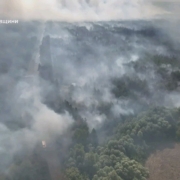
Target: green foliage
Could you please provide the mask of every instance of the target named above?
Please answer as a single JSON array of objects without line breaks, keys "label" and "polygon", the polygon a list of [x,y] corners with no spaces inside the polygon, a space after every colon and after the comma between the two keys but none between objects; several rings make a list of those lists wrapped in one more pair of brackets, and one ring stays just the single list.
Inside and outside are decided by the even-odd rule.
[{"label": "green foliage", "polygon": [[[144,180],[148,178],[148,173],[147,169],[143,167],[142,163],[145,161],[149,154],[153,149],[151,148],[151,144],[169,140],[177,138],[180,138],[180,127],[177,120],[178,120],[180,113],[180,109],[172,109],[156,107],[157,108],[152,108],[147,111],[143,112],[136,117],[133,118],[124,122],[120,122],[118,127],[115,128],[114,134],[110,141],[108,139],[107,143],[102,146],[97,146],[90,141],[92,144],[89,145],[88,148],[83,149],[83,147],[78,145],[78,148],[81,153],[81,161],[82,167],[79,166],[79,162],[77,159],[78,156],[77,151],[77,146],[74,147],[74,154],[71,158],[73,157],[74,161],[74,166],[79,167],[81,174],[86,174],[90,179],[97,180],[121,179],[126,180]],[[97,137],[97,135],[93,129],[95,136],[93,137]]]},{"label": "green foliage", "polygon": [[94,176],[92,180],[121,180],[123,179],[119,176],[118,175],[114,169],[113,167],[109,167],[105,166],[104,168],[99,170],[95,176]]},{"label": "green foliage", "polygon": [[162,55],[158,55],[151,57],[151,61],[157,66],[166,65],[171,65],[169,66],[175,67],[179,65],[180,65],[179,63],[179,59],[178,59],[175,57],[167,57],[166,55],[166,57]]},{"label": "green foliage", "polygon": [[98,139],[97,134],[95,129],[92,129],[92,130],[89,137],[89,143],[93,145],[95,148],[98,144]]},{"label": "green foliage", "polygon": [[86,173],[90,178],[91,180],[93,176],[96,172],[98,168],[97,169],[96,163],[98,162],[98,158],[99,158],[97,153],[89,152],[91,153],[87,153],[85,154],[84,163],[84,168]]},{"label": "green foliage", "polygon": [[86,122],[80,122],[82,123],[78,126],[74,127],[74,131],[73,138],[74,143],[77,144],[87,145],[89,136],[89,130],[88,126]]},{"label": "green foliage", "polygon": [[65,173],[67,180],[84,180],[82,175],[80,173],[78,169],[74,167],[70,167],[72,168],[68,168]]},{"label": "green foliage", "polygon": [[145,168],[139,163],[134,160],[131,160],[127,158],[124,158],[122,161],[116,164],[115,169],[117,173],[121,178],[122,176],[122,179],[129,180],[134,180],[138,179],[139,180],[143,180],[147,178],[148,176],[148,172],[146,168]]},{"label": "green foliage", "polygon": [[75,147],[70,150],[70,154],[69,157],[70,157],[67,163],[67,167],[75,166],[79,168],[79,169],[83,169],[84,156],[85,156],[84,146],[80,144],[78,144],[74,146]]},{"label": "green foliage", "polygon": [[117,79],[118,78],[112,80],[113,84],[112,92],[117,98],[124,97],[129,97],[127,96],[135,97],[136,92],[141,92],[141,94],[148,95],[149,93],[147,87],[147,82],[143,80],[142,80],[137,76],[130,77],[126,76],[121,77],[123,78]]},{"label": "green foliage", "polygon": [[[75,123],[72,129],[72,139],[73,141],[68,151],[67,150],[68,155],[63,164],[64,175],[66,180],[147,180],[149,174],[147,169],[143,165],[144,162],[153,149],[150,147],[156,147],[153,145],[172,140],[170,141],[180,140],[180,123],[179,119],[180,115],[180,109],[177,108],[173,109],[163,108],[155,107],[157,108],[152,108],[147,111],[141,113],[137,116],[132,118],[129,115],[129,118],[119,122],[119,126],[114,126],[115,129],[111,137],[103,144],[99,145],[98,142],[98,134],[94,128],[90,133],[86,122],[82,121]],[[45,180],[49,178],[48,171],[45,163],[40,160],[42,159],[34,158],[28,158],[21,161],[17,161],[17,163],[11,166],[9,179],[7,179],[2,176],[1,180],[34,180],[38,179]]]},{"label": "green foliage", "polygon": [[130,122],[128,122],[122,126],[117,129],[117,132],[118,136],[124,136],[128,134],[129,134],[129,136],[136,140],[143,140],[147,142],[157,141],[168,138],[174,137],[175,133],[175,124],[174,119],[170,111],[171,110],[169,110],[165,108],[154,108],[147,112],[143,113],[136,118],[134,119]]}]

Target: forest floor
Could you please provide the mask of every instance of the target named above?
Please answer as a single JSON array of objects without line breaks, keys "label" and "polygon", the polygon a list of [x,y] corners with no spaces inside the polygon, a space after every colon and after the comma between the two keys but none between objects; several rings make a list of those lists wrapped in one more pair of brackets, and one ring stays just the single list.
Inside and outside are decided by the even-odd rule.
[{"label": "forest floor", "polygon": [[146,162],[146,166],[149,170],[150,174],[150,176],[148,180],[180,180],[180,144],[174,143],[173,145],[168,144],[164,145],[164,148],[161,144],[159,149],[158,150],[149,156],[148,160]]}]

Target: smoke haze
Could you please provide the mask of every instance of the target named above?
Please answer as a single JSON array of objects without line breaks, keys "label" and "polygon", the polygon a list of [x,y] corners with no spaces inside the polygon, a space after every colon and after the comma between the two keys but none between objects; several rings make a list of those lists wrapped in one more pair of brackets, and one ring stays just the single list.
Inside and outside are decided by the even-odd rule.
[{"label": "smoke haze", "polygon": [[[10,163],[17,152],[34,150],[35,144],[44,140],[48,142],[67,131],[72,123],[81,119],[86,120],[90,128],[101,128],[104,122],[120,119],[122,115],[134,114],[153,105],[178,107],[180,100],[178,95],[180,90],[178,80],[171,84],[173,73],[179,72],[179,43],[177,27],[179,26],[176,20],[172,22],[172,27],[165,21],[155,21],[156,17],[166,18],[168,14],[173,14],[174,6],[170,6],[163,1],[158,5],[152,1],[138,0],[129,1],[125,0],[75,0],[71,1],[65,0],[0,0],[0,17],[20,20],[19,24],[0,24],[0,44],[2,48],[0,55],[0,148],[1,169],[6,169],[6,165]],[[158,65],[151,59],[155,58],[166,58],[170,61]],[[35,22],[29,20],[45,20],[46,22],[39,21]],[[89,23],[80,21],[91,21]],[[169,84],[165,83],[167,79]]]},{"label": "smoke haze", "polygon": [[[1,136],[0,140],[1,144],[0,157],[4,159],[2,162],[1,167],[5,168],[12,159],[13,155],[20,151],[24,151],[33,149],[35,145],[43,140],[50,141],[59,135],[62,135],[74,121],[81,119],[86,119],[90,129],[101,127],[104,122],[119,119],[122,115],[133,114],[153,104],[159,105],[178,106],[178,100],[177,95],[179,90],[175,88],[171,93],[167,91],[165,87],[159,87],[159,83],[163,85],[162,77],[158,72],[157,68],[151,61],[147,59],[146,54],[161,55],[169,57],[174,55],[178,56],[178,47],[174,46],[170,36],[162,36],[163,32],[154,23],[141,21],[135,23],[131,22],[78,23],[77,25],[68,23],[49,22],[45,23],[35,22],[25,22],[9,26],[1,25],[1,42],[3,50],[0,56],[1,68],[0,84],[1,90],[0,96],[1,100],[1,106],[0,113],[1,121],[0,125],[1,131]],[[169,73],[175,71],[176,67],[167,66],[161,67]],[[167,41],[173,45],[165,44]]]},{"label": "smoke haze", "polygon": [[67,21],[71,22],[76,21],[101,21],[129,19],[147,19],[154,18],[163,13],[166,13],[160,8],[155,6],[150,2],[146,0],[133,0],[129,1],[125,0],[77,0],[72,1],[64,0],[25,0],[27,1],[19,0],[2,0],[0,7],[1,17],[20,19],[33,20],[31,19],[46,20],[52,20]]}]

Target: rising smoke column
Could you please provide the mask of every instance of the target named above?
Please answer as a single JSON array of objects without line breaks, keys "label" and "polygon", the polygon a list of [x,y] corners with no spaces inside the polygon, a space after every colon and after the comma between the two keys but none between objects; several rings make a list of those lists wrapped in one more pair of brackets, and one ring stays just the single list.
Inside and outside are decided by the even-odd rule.
[{"label": "rising smoke column", "polygon": [[[13,52],[15,54],[17,49],[11,49],[11,45],[7,47],[11,50],[11,54],[2,54],[5,56],[1,56],[0,62],[3,63],[5,57],[8,59],[9,55],[12,61],[10,65],[8,62],[8,67],[6,71],[1,71],[1,82],[0,84],[1,88],[0,97],[2,104],[1,102],[0,121],[0,127],[1,133],[0,141],[1,145],[0,150],[0,159],[2,160],[0,164],[0,171],[6,169],[7,171],[7,166],[12,163],[13,157],[16,153],[25,152],[31,152],[38,142],[40,144],[43,139],[49,142],[57,136],[62,135],[65,129],[71,125],[73,121],[72,117],[66,112],[60,115],[56,113],[46,105],[42,102],[40,80],[38,73],[39,60],[40,56],[40,48],[42,45],[42,41],[44,34],[44,27],[40,25],[39,29],[40,33],[36,31],[37,40],[35,45],[31,43],[30,48],[34,48],[31,55],[32,59],[28,61],[27,57],[22,59],[13,56]],[[22,47],[26,45],[31,42],[31,38],[26,34],[25,44],[22,43],[21,33],[14,36],[7,30],[2,32],[9,32],[9,37],[13,42],[13,39],[20,40],[21,46]],[[24,52],[22,48],[21,49],[22,54]],[[23,69],[23,65],[25,65],[25,70]],[[4,30],[2,27],[0,31]],[[26,50],[30,52],[28,48]],[[14,41],[17,43],[19,41]]]}]

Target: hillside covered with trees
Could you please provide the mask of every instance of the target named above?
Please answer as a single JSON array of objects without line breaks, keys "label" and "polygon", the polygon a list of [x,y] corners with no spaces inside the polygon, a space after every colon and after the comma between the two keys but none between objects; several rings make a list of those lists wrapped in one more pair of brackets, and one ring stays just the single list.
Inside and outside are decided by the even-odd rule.
[{"label": "hillside covered with trees", "polygon": [[[146,180],[149,176],[149,172],[147,168],[145,168],[145,162],[150,154],[154,152],[160,143],[165,145],[171,142],[179,141],[180,137],[180,122],[179,118],[180,114],[180,109],[177,108],[171,109],[163,107],[155,107],[140,113],[134,117],[125,117],[121,122],[116,122],[113,126],[113,131],[109,132],[107,138],[103,143],[98,141],[98,133],[94,128],[90,131],[85,121],[76,122],[71,128],[72,134],[72,141],[65,156],[61,160],[61,168],[57,170],[62,173],[59,179],[70,180]],[[15,162],[11,166],[7,177],[1,177],[2,180],[22,180],[26,179],[33,180],[49,180],[51,178],[47,162],[42,157],[42,153],[45,157],[48,149],[37,148],[36,151],[30,155],[26,155],[22,158],[17,156]],[[60,149],[60,145],[57,138],[57,148]]]},{"label": "hillside covered with trees", "polygon": [[2,51],[0,51],[0,180],[149,180],[150,174],[147,164],[149,157],[154,157],[153,153],[160,147],[166,148],[170,143],[178,143],[180,139],[180,101],[179,97],[180,87],[180,58],[179,50],[180,44],[173,39],[161,26],[161,21],[156,22],[146,21],[126,21],[122,22],[109,22],[87,23],[78,24],[57,22],[22,22],[16,25],[0,25],[0,32],[4,35],[0,36]]}]

